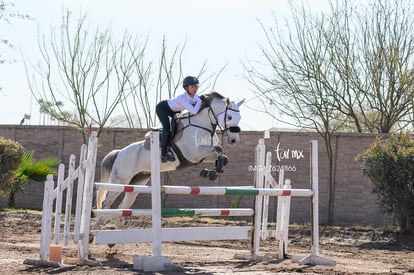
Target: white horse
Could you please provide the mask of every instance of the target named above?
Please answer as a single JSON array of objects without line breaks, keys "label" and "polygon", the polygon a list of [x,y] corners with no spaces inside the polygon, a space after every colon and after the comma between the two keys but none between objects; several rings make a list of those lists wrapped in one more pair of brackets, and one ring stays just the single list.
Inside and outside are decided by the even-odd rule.
[{"label": "white horse", "polygon": [[[239,108],[243,101],[237,103],[233,102],[216,92],[212,92],[204,95],[204,99],[200,110],[196,115],[192,115],[187,112],[181,113],[173,123],[173,128],[176,127],[174,137],[171,144],[176,161],[171,162],[161,163],[160,172],[170,171],[198,164],[204,161],[212,161],[216,160],[216,165],[215,169],[211,170],[204,169],[200,174],[201,176],[208,177],[213,180],[217,177],[217,173],[223,173],[223,167],[227,162],[227,157],[223,154],[223,150],[216,135],[217,128],[221,129],[221,134],[227,137],[228,144],[234,144],[240,140],[239,135],[240,129],[238,125],[241,118]],[[114,150],[104,157],[101,168],[101,182],[120,184],[127,184],[144,185],[149,182],[151,167],[151,161],[148,134],[145,140],[133,143],[120,150]],[[98,190],[96,198],[98,209],[105,208],[110,208],[113,203],[121,193]],[[122,201],[118,208],[121,209],[127,209],[131,207],[139,193],[135,192],[126,192]]]}]

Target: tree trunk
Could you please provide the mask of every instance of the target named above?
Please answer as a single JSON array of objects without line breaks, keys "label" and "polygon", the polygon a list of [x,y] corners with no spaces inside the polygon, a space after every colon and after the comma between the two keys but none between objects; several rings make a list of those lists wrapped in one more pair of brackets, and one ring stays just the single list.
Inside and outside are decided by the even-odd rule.
[{"label": "tree trunk", "polygon": [[328,178],[328,208],[327,225],[333,225],[334,219],[334,199],[335,187],[334,166],[333,158],[332,139],[332,133],[326,132],[325,132],[323,136],[325,142],[325,146],[327,153],[329,170],[328,173],[329,173]]},{"label": "tree trunk", "polygon": [[15,193],[12,191],[11,190],[8,196],[8,207],[11,208],[15,208]]}]

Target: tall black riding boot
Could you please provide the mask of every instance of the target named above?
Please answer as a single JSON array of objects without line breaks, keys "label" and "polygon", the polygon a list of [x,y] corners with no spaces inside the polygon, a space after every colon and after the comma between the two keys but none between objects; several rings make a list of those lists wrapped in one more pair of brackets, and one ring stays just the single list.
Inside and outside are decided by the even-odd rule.
[{"label": "tall black riding boot", "polygon": [[168,160],[168,144],[170,133],[167,131],[163,131],[161,134],[161,162],[167,162]]}]

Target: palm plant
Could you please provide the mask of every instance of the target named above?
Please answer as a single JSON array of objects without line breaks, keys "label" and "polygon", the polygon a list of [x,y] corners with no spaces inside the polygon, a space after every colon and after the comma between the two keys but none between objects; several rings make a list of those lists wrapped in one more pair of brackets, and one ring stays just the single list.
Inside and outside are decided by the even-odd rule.
[{"label": "palm plant", "polygon": [[18,168],[14,171],[14,175],[16,180],[11,183],[7,186],[8,192],[8,207],[15,208],[15,196],[23,193],[25,184],[30,180],[40,181],[44,181],[48,174],[56,175],[56,170],[52,168],[61,162],[59,159],[53,158],[48,158],[38,161],[33,161],[33,152],[26,152],[23,157],[21,162]]}]

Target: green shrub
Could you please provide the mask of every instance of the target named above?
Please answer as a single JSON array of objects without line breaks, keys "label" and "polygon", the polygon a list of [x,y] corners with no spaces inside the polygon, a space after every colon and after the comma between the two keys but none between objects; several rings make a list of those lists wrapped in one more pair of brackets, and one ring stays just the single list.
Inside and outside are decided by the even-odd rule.
[{"label": "green shrub", "polygon": [[15,174],[12,172],[18,168],[22,160],[23,154],[24,156],[25,151],[22,145],[12,140],[4,138],[5,137],[0,137],[0,194],[4,195],[9,189],[9,185],[15,181]]},{"label": "green shrub", "polygon": [[404,233],[414,233],[414,152],[414,143],[409,134],[392,134],[387,141],[383,141],[380,136],[368,149],[357,156],[357,160],[361,163],[364,172],[372,181],[374,188],[380,207],[391,215],[396,221]]},{"label": "green shrub", "polygon": [[44,181],[49,173],[50,174],[56,175],[56,171],[52,167],[56,166],[60,161],[55,158],[48,158],[38,161],[33,161],[33,153],[26,152],[21,144],[3,137],[0,137],[0,195],[8,197],[8,207],[15,207],[15,196],[24,193],[24,187],[29,180]]},{"label": "green shrub", "polygon": [[14,172],[16,180],[8,186],[8,206],[15,208],[15,196],[24,193],[24,187],[29,180],[41,181],[45,181],[47,174],[57,175],[56,170],[51,167],[53,167],[60,163],[60,160],[53,158],[49,158],[43,159],[39,161],[34,161],[32,152],[28,153],[25,153],[19,166]]}]

